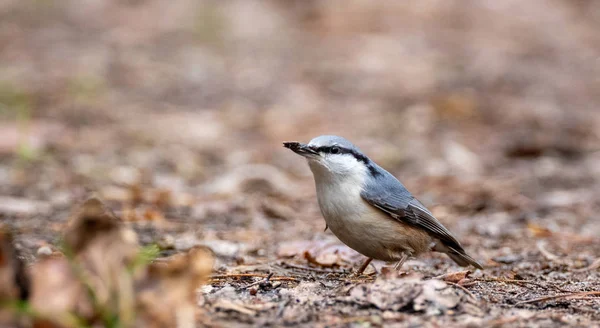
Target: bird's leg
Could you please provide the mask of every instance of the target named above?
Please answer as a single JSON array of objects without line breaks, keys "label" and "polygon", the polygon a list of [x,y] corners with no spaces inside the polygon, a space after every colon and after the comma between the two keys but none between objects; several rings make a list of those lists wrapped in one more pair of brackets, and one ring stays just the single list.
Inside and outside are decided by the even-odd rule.
[{"label": "bird's leg", "polygon": [[400,260],[395,264],[394,269],[398,271],[399,271],[402,266],[404,263],[409,257],[410,256],[406,253],[402,253],[402,256]]},{"label": "bird's leg", "polygon": [[356,276],[358,276],[362,274],[371,262],[372,260],[372,258],[367,258],[359,268],[354,274]]}]

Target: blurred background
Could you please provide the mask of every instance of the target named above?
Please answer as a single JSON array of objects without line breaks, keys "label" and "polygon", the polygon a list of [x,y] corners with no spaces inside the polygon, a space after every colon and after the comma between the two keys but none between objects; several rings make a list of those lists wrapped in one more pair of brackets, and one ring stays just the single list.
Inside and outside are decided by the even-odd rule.
[{"label": "blurred background", "polygon": [[[0,219],[24,233],[19,246],[32,254],[60,232],[71,207],[92,194],[100,194],[122,217],[135,223],[144,243],[161,242],[165,249],[186,249],[202,240],[216,250],[221,263],[240,263],[275,256],[279,240],[329,238],[315,201],[313,181],[305,162],[281,146],[283,141],[307,141],[321,134],[338,134],[351,140],[373,159],[400,178],[481,260],[524,252],[529,246],[522,237],[559,231],[586,236],[600,236],[597,214],[600,196],[600,111],[600,2],[591,0],[471,1],[429,0],[425,1],[303,0],[242,1],[80,0],[49,1],[0,0]],[[594,254],[580,253],[585,263]]]}]

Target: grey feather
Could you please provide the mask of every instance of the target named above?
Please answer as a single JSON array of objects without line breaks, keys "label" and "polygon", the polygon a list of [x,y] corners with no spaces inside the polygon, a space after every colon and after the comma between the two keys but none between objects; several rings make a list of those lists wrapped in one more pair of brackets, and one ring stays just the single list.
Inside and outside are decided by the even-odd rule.
[{"label": "grey feather", "polygon": [[362,191],[361,196],[366,202],[390,215],[393,218],[405,223],[425,230],[433,237],[439,240],[447,246],[459,252],[464,252],[463,248],[455,237],[424,207],[404,186],[404,185],[388,172],[374,163],[380,174],[369,177]]},{"label": "grey feather", "polygon": [[358,147],[345,138],[333,135],[323,135],[312,139],[309,144],[316,147],[328,145],[336,145],[350,149],[352,149],[362,153]]}]

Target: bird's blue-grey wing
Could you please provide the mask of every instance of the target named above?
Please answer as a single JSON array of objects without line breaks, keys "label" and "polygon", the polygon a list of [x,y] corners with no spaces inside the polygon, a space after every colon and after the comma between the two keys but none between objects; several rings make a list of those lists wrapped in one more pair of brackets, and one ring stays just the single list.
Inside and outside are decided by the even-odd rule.
[{"label": "bird's blue-grey wing", "polygon": [[385,171],[381,176],[375,177],[365,185],[361,193],[362,198],[368,203],[386,213],[393,218],[409,225],[423,229],[433,237],[438,239],[446,245],[461,251],[462,247],[455,237],[443,226],[423,204],[413,197],[411,193],[394,177]]}]

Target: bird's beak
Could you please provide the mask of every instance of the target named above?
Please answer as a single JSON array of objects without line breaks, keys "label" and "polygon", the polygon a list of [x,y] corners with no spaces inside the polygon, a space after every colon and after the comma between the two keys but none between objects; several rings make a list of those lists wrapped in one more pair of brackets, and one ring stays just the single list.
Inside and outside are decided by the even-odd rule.
[{"label": "bird's beak", "polygon": [[297,142],[284,142],[284,147],[289,149],[302,156],[308,158],[313,158],[319,155],[320,154],[309,146],[308,145]]}]

